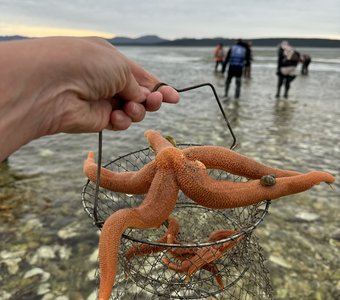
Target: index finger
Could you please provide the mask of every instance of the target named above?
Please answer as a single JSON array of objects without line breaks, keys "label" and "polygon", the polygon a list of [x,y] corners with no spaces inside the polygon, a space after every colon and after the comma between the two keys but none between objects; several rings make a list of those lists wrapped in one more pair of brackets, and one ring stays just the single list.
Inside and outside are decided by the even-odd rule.
[{"label": "index finger", "polygon": [[[156,77],[150,73],[145,70],[140,66],[134,62],[130,60],[129,60],[131,71],[136,80],[139,85],[145,87],[150,91],[152,91],[157,84],[159,84],[160,80]],[[163,102],[172,103],[177,103],[179,100],[179,95],[177,91],[173,88],[169,86],[165,85],[160,87],[159,87],[158,91],[161,93]]]}]

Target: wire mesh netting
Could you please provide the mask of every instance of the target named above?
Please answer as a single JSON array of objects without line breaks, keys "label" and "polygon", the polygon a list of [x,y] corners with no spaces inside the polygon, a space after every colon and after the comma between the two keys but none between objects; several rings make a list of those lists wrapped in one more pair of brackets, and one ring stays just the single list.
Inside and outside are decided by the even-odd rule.
[{"label": "wire mesh netting", "polygon": [[[272,299],[271,285],[258,242],[252,232],[263,219],[268,211],[269,201],[250,206],[231,209],[210,209],[197,204],[180,191],[176,207],[169,219],[158,229],[128,229],[122,237],[117,276],[111,299],[118,299]],[[89,180],[83,188],[82,201],[85,210],[91,219],[95,220],[95,224],[100,227],[111,214],[122,208],[135,207],[142,203],[145,195],[131,195],[113,192],[100,188],[97,199],[95,195],[96,185]],[[155,158],[152,149],[146,148],[127,154],[103,166],[115,172],[136,171]],[[234,181],[247,181],[248,179],[233,175],[220,170],[209,170],[209,174],[216,179]],[[183,149],[193,144],[181,144],[176,146]]]}]

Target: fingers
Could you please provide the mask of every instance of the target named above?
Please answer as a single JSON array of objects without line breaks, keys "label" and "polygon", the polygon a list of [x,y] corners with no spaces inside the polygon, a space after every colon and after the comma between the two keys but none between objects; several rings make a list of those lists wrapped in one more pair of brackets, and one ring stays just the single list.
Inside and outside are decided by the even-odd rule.
[{"label": "fingers", "polygon": [[151,93],[146,97],[146,101],[144,103],[145,110],[151,112],[157,111],[161,106],[163,98],[163,96],[160,92],[156,91]]},{"label": "fingers", "polygon": [[[159,79],[145,70],[140,66],[134,62],[130,60],[129,61],[131,71],[138,84],[143,87],[145,87],[150,91],[154,90],[153,89],[160,81]],[[162,102],[173,103],[177,103],[179,100],[179,95],[177,91],[173,88],[165,85],[166,86],[161,86],[158,90],[162,96]],[[157,93],[155,92],[154,92],[150,94]]]},{"label": "fingers", "polygon": [[113,99],[112,106],[112,111],[110,119],[110,125],[106,128],[116,130],[124,130],[128,128],[133,122],[139,122],[143,120],[147,111],[152,112],[157,111],[161,106],[161,105],[165,98],[167,103],[177,103],[179,99],[177,92],[172,88],[168,86],[162,87],[162,91],[158,91],[150,93],[149,91],[145,91],[145,87],[141,89],[141,93],[148,96],[143,98],[144,102],[140,103],[132,101],[125,101],[122,99]]},{"label": "fingers", "polygon": [[107,129],[118,130],[124,130],[128,128],[133,122],[139,122],[143,120],[146,114],[146,110],[143,104],[130,101],[125,101],[120,99],[114,98],[112,101],[112,110],[110,118],[110,123],[107,127]]},{"label": "fingers", "polygon": [[131,71],[131,75],[128,79],[126,85],[122,91],[118,94],[121,98],[139,103],[146,101],[146,111],[155,111],[159,109],[162,102],[171,103],[177,103],[179,100],[179,95],[177,91],[173,88],[166,85],[160,86],[157,91],[151,92],[155,86],[159,83],[159,79],[154,76],[145,70],[133,61],[129,60]]},{"label": "fingers", "polygon": [[146,112],[146,110],[143,104],[137,103],[130,101],[128,102],[126,102],[123,109],[124,109],[124,113],[130,118],[132,122],[139,122],[143,120],[145,116]]},{"label": "fingers", "polygon": [[[151,92],[157,83],[159,83],[159,79],[145,70],[136,63],[127,58],[113,47],[115,57],[121,63],[116,65],[122,68],[122,73],[120,78],[124,79],[113,99],[111,100],[112,110],[110,113],[109,121],[106,128],[116,130],[125,130],[134,122],[139,122],[143,120],[147,111],[152,112],[159,110],[161,106],[162,102],[171,103],[177,103],[179,100],[179,94],[175,89],[169,86],[160,86],[157,91]],[[109,47],[111,52],[111,45],[104,44],[105,47]],[[95,40],[93,42],[102,43],[102,41]]]},{"label": "fingers", "polygon": [[124,113],[124,111],[120,110],[113,110],[110,117],[110,123],[107,129],[118,130],[125,130],[130,126],[132,122],[131,118]]},{"label": "fingers", "polygon": [[137,82],[135,78],[131,73],[130,75],[123,90],[117,94],[119,97],[125,99],[129,101],[133,101],[139,103],[140,103],[144,102],[146,98],[150,93],[150,91],[146,89],[143,89]]},{"label": "fingers", "polygon": [[175,89],[170,86],[162,86],[157,90],[162,94],[163,98],[163,102],[175,104],[178,103],[179,99],[179,94]]}]

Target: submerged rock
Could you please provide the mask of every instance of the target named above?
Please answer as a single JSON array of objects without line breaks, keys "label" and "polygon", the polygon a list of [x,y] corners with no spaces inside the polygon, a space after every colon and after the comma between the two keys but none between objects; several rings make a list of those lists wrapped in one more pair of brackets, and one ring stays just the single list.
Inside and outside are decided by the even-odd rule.
[{"label": "submerged rock", "polygon": [[83,229],[81,226],[82,225],[78,222],[74,222],[59,230],[57,234],[58,234],[58,237],[65,240],[68,239],[75,237],[81,234]]},{"label": "submerged rock", "polygon": [[278,265],[287,269],[291,269],[292,267],[292,265],[282,257],[273,255],[270,255],[269,257],[269,261],[273,262],[274,264]]},{"label": "submerged rock", "polygon": [[304,211],[301,211],[295,215],[295,220],[297,221],[308,222],[312,222],[317,220],[321,217],[317,214]]},{"label": "submerged rock", "polygon": [[33,268],[25,273],[24,278],[27,278],[32,277],[37,275],[41,275],[41,282],[43,282],[47,281],[50,277],[51,276],[50,273],[44,271],[43,269],[39,268]]},{"label": "submerged rock", "polygon": [[25,253],[26,252],[21,250],[17,251],[12,251],[14,252],[4,250],[0,252],[0,263],[2,263],[6,265],[9,273],[12,274],[16,274],[19,269],[19,265],[22,260]]},{"label": "submerged rock", "polygon": [[41,247],[37,249],[33,255],[29,260],[29,262],[32,266],[41,260],[45,260],[54,259],[56,256],[56,250],[54,246],[41,246]]},{"label": "submerged rock", "polygon": [[43,284],[39,285],[37,293],[37,295],[42,295],[46,294],[50,292],[50,283],[41,283]]}]

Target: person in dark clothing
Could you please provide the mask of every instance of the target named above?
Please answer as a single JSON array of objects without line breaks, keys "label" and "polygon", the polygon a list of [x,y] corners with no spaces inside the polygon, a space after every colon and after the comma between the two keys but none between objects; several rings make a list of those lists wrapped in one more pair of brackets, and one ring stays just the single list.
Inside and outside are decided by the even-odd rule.
[{"label": "person in dark clothing", "polygon": [[281,87],[284,85],[285,89],[284,93],[284,97],[288,99],[288,90],[289,92],[291,82],[295,79],[296,76],[295,73],[297,65],[300,59],[300,54],[295,50],[291,47],[287,41],[283,41],[279,46],[278,53],[278,63],[277,70],[278,82],[277,89],[276,98],[279,98],[280,96]]},{"label": "person in dark clothing", "polygon": [[235,77],[236,84],[235,97],[237,100],[240,96],[241,88],[241,80],[245,63],[250,60],[250,53],[249,48],[246,43],[239,39],[234,46],[231,47],[228,52],[223,64],[222,73],[224,73],[227,65],[229,64],[228,72],[225,85],[225,97],[228,97],[229,88],[233,77]]},{"label": "person in dark clothing", "polygon": [[308,67],[311,62],[311,57],[307,54],[302,54],[301,57],[301,61],[302,65],[301,72],[302,75],[308,75]]},{"label": "person in dark clothing", "polygon": [[244,78],[250,79],[251,77],[251,64],[253,59],[252,54],[252,43],[250,40],[247,44],[249,49],[249,61],[248,59],[245,63],[244,70]]}]

